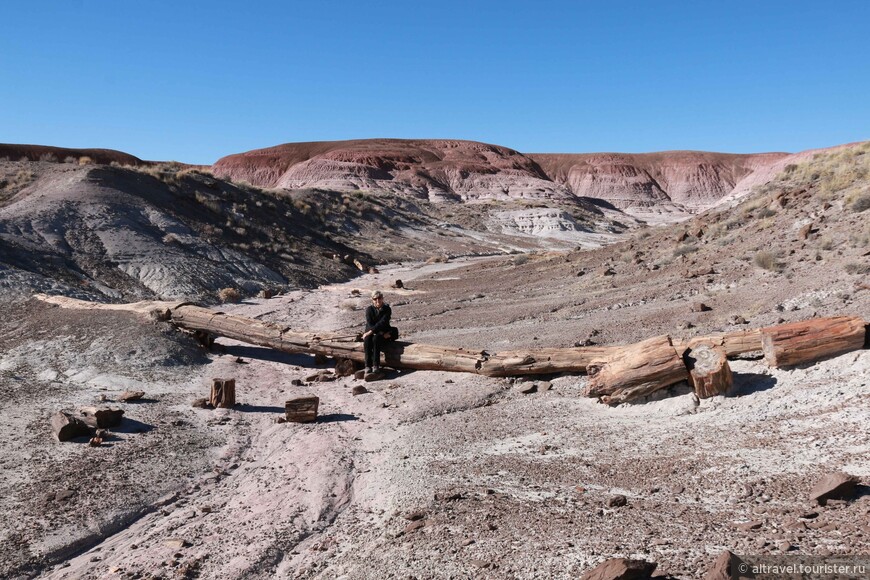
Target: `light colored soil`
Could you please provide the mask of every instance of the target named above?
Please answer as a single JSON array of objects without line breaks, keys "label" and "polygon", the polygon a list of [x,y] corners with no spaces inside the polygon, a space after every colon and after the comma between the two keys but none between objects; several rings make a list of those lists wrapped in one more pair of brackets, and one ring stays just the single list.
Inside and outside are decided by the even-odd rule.
[{"label": "light colored soil", "polygon": [[[733,361],[736,384],[734,395],[700,401],[679,386],[657,400],[611,408],[582,397],[584,376],[553,377],[551,390],[522,395],[529,382],[432,371],[394,372],[383,381],[365,384],[371,393],[353,397],[350,389],[362,382],[352,379],[292,386],[317,370],[311,357],[285,355],[223,339],[211,354],[170,328],[121,313],[80,313],[27,302],[20,317],[3,322],[0,361],[4,410],[0,524],[3,552],[0,575],[55,578],[443,578],[572,578],[610,556],[631,556],[657,561],[662,571],[685,578],[699,578],[723,548],[740,553],[781,553],[787,542],[795,554],[856,554],[870,551],[870,496],[822,508],[808,503],[809,490],[823,474],[842,468],[869,481],[870,353],[865,349],[793,371],[771,370],[759,360]],[[223,310],[311,330],[357,330],[365,300],[352,297],[351,289],[387,288],[397,278],[409,289],[386,292],[399,326],[407,340],[493,349],[526,346],[567,346],[596,330],[600,343],[628,342],[677,327],[692,297],[675,280],[672,272],[624,277],[618,288],[594,273],[578,279],[572,271],[592,256],[552,254],[516,266],[511,258],[464,260],[442,264],[393,266],[351,282],[228,307]],[[53,441],[47,428],[50,412],[114,397],[129,387],[146,391],[146,402],[124,404],[126,428],[102,448]],[[778,312],[771,305],[811,290],[778,276],[739,275],[707,285],[715,308],[687,334],[715,329],[765,281],[769,292],[751,323],[756,327],[776,316],[805,317],[801,310]],[[206,394],[211,377],[235,377],[240,405],[231,410],[194,410],[189,402]],[[274,423],[288,398],[309,394],[321,397],[320,422],[310,425]],[[853,294],[848,305],[832,294],[816,296],[818,313],[866,312],[866,291]],[[606,506],[614,493],[627,496],[625,507]],[[422,528],[410,529],[412,513],[422,512]],[[746,521],[761,521],[760,529],[740,529]],[[687,297],[670,300],[666,291]]]}]

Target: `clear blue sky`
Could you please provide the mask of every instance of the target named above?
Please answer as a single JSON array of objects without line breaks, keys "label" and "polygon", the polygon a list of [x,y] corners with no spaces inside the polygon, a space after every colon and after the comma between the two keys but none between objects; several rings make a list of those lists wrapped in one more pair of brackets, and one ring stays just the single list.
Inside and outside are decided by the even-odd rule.
[{"label": "clear blue sky", "polygon": [[0,11],[0,142],[120,149],[148,159],[168,159],[207,164],[224,155],[286,142],[376,137],[470,139],[500,144],[526,152],[644,151],[690,149],[738,152],[791,151],[870,139],[870,1],[826,1],[539,1],[270,1],[29,0],[4,2]]}]

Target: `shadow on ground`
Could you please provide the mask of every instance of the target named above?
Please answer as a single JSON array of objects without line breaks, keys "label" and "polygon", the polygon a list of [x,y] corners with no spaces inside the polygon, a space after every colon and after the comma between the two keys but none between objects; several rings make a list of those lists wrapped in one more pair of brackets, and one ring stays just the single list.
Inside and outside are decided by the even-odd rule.
[{"label": "shadow on ground", "polygon": [[775,386],[777,382],[776,378],[766,374],[750,373],[733,373],[733,386],[729,394],[732,397],[739,397],[748,395],[767,390]]}]

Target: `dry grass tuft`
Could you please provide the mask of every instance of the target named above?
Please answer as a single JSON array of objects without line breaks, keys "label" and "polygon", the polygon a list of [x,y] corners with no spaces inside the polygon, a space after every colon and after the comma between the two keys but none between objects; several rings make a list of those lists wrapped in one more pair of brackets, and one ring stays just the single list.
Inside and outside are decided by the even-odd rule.
[{"label": "dry grass tuft", "polygon": [[775,253],[764,251],[759,251],[754,256],[753,261],[755,265],[766,270],[776,272],[781,272],[785,266],[780,263]]},{"label": "dry grass tuft", "polygon": [[218,297],[222,303],[238,303],[241,299],[241,295],[239,291],[235,288],[228,287],[230,288],[224,288],[218,291]]}]

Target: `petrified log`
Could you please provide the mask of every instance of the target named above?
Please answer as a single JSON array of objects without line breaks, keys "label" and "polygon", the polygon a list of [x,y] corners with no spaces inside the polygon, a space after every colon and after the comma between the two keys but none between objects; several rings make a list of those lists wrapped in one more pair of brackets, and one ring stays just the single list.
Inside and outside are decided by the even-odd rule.
[{"label": "petrified log", "polygon": [[683,355],[688,350],[702,344],[721,347],[724,349],[727,357],[732,357],[748,353],[762,350],[761,337],[761,333],[760,329],[755,329],[751,330],[739,331],[715,335],[701,336],[679,342],[675,341],[674,345],[679,354]]},{"label": "petrified log", "polygon": [[[589,361],[608,355],[615,347],[548,348],[490,353],[459,348],[394,341],[383,346],[383,363],[388,367],[476,373],[491,376],[509,376],[566,372],[584,372]],[[346,335],[334,333],[295,332],[289,328],[270,323],[238,316],[234,316],[191,305],[183,305],[173,310],[171,322],[180,328],[203,331],[216,336],[222,336],[291,353],[304,353],[349,359],[364,363],[363,343],[346,341]]]},{"label": "petrified log", "polygon": [[701,344],[689,350],[683,357],[689,370],[690,382],[698,397],[702,399],[724,394],[731,388],[733,381],[732,373],[728,363],[724,348]]},{"label": "petrified log", "polygon": [[587,396],[601,397],[602,401],[608,404],[617,404],[644,396],[689,378],[685,365],[673,346],[669,336],[665,335],[656,337],[631,345],[620,348],[606,358],[593,361],[587,368],[589,379],[586,389]]},{"label": "petrified log", "polygon": [[231,408],[236,404],[235,393],[235,379],[230,379],[213,378],[209,402],[214,408]]},{"label": "petrified log", "polygon": [[766,362],[772,367],[788,367],[812,362],[862,348],[865,340],[865,322],[861,317],[844,317],[821,318],[770,327],[761,329],[762,348]]},{"label": "petrified log", "polygon": [[67,441],[79,436],[90,435],[91,430],[86,423],[71,413],[60,411],[51,416],[50,422],[53,432],[57,439],[62,442]]},{"label": "petrified log", "polygon": [[121,423],[124,413],[122,409],[116,409],[92,407],[85,407],[80,409],[80,419],[92,429],[105,429],[117,426]]},{"label": "petrified log", "polygon": [[285,406],[286,419],[288,422],[305,423],[316,422],[319,403],[319,398],[314,396],[296,398],[286,401]]}]

